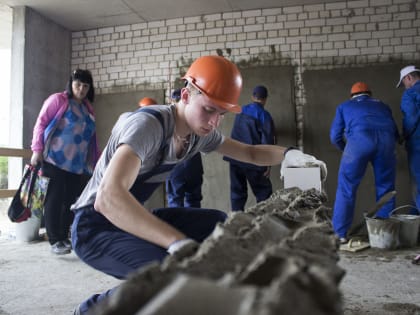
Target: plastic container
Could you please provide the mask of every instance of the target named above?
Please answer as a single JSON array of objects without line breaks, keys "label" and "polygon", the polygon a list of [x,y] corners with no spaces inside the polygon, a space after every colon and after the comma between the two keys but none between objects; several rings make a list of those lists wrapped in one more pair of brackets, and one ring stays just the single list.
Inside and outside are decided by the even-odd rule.
[{"label": "plastic container", "polygon": [[39,239],[39,232],[41,224],[41,218],[38,217],[33,215],[25,221],[16,224],[16,241],[21,242],[29,242],[34,241]]},{"label": "plastic container", "polygon": [[412,208],[413,206],[409,205],[405,205],[396,208],[391,211],[391,218],[397,219],[400,223],[399,241],[401,247],[411,248],[416,246],[418,241],[420,222],[420,215],[402,214],[392,214],[396,211],[403,208],[408,208],[408,207]]},{"label": "plastic container", "polygon": [[373,218],[365,217],[366,221],[369,239],[370,246],[373,248],[390,249],[396,249],[399,245],[400,221],[394,218],[385,219]]}]

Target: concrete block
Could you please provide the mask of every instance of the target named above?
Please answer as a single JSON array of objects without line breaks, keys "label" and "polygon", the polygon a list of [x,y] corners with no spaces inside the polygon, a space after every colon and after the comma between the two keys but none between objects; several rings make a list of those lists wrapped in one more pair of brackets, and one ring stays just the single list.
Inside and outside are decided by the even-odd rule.
[{"label": "concrete block", "polygon": [[321,172],[319,167],[310,167],[306,168],[286,168],[284,171],[284,188],[288,188],[297,187],[303,190],[307,190],[313,188],[317,189],[318,191],[322,191]]}]

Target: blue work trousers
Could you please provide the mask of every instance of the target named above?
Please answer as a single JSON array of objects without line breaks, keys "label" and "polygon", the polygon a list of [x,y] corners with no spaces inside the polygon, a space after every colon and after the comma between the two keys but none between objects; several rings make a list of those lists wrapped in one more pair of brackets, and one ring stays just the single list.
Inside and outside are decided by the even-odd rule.
[{"label": "blue work trousers", "polygon": [[[88,207],[77,210],[72,227],[72,243],[75,252],[84,262],[96,269],[120,279],[126,278],[128,274],[152,262],[161,262],[167,255],[166,249],[128,233],[116,227],[92,207]],[[226,215],[223,211],[208,209],[179,208],[161,208],[153,210],[153,214],[176,228],[188,237],[200,242],[210,235],[218,222],[224,222]],[[81,314],[86,313],[92,306],[113,293],[115,288],[101,294],[94,295],[80,305]]]},{"label": "blue work trousers", "polygon": [[[365,131],[353,135],[347,141],[340,164],[338,176],[338,183],[333,211],[333,225],[335,233],[340,237],[347,237],[347,233],[352,224],[356,199],[356,195],[358,187],[366,171],[368,164],[372,164],[375,178],[376,202],[386,193],[395,190],[396,166],[395,143],[395,136],[391,133],[372,131]],[[376,214],[377,217],[385,218],[389,217],[389,213],[395,208],[395,198],[393,198],[382,206]]]},{"label": "blue work trousers", "polygon": [[172,171],[166,182],[167,198],[169,207],[190,207],[199,208],[201,207],[202,193],[201,189],[203,181],[203,168],[201,154],[197,152],[192,158],[177,165]]},{"label": "blue work trousers", "polygon": [[407,152],[407,156],[410,174],[410,179],[412,187],[413,201],[414,199],[416,209],[412,209],[411,214],[420,214],[420,139],[410,139],[407,144],[406,148]]},{"label": "blue work trousers", "polygon": [[265,171],[251,169],[230,163],[230,177],[231,185],[230,183],[231,195],[231,203],[232,211],[243,211],[248,197],[248,191],[247,182],[248,182],[256,199],[257,203],[263,201],[267,199],[271,196],[272,192],[272,185],[269,177],[265,176]]}]

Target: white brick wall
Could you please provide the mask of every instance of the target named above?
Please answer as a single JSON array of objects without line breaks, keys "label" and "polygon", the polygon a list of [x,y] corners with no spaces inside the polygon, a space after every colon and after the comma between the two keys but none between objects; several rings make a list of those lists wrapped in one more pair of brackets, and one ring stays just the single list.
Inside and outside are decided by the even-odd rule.
[{"label": "white brick wall", "polygon": [[[171,80],[175,81],[186,69],[191,61],[202,55],[215,54],[217,50],[236,63],[247,63],[258,58],[261,65],[296,65],[296,104],[303,106],[305,102],[305,94],[301,82],[300,74],[307,68],[332,68],[334,58],[340,58],[342,65],[358,63],[385,62],[393,60],[409,61],[420,60],[420,10],[420,2],[409,0],[358,0],[310,5],[302,5],[279,8],[215,14],[166,20],[104,28],[72,33],[72,68],[88,68],[93,72],[98,94],[142,89],[142,84],[148,84],[147,88],[168,89],[170,85],[167,81],[170,73]],[[299,64],[301,57],[303,65]]]}]

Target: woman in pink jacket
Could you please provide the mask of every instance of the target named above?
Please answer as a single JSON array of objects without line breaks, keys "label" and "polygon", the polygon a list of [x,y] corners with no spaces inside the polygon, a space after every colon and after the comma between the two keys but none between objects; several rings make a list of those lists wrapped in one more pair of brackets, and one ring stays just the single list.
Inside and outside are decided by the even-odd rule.
[{"label": "woman in pink jacket", "polygon": [[96,137],[94,112],[91,103],[94,99],[94,88],[92,76],[90,71],[77,69],[71,75],[65,91],[53,94],[46,99],[39,114],[34,128],[31,148],[33,152],[31,159],[31,165],[42,164],[42,173],[50,179],[44,207],[45,225],[52,253],[59,255],[70,253],[72,248],[69,239],[69,228],[73,220],[73,214],[70,210],[70,206],[76,199],[84,188],[84,174],[91,174],[99,156]]}]

